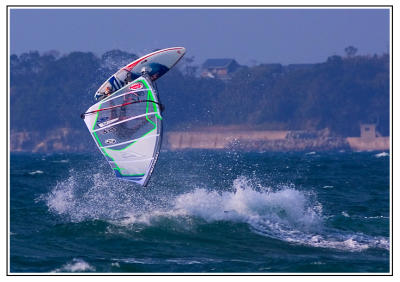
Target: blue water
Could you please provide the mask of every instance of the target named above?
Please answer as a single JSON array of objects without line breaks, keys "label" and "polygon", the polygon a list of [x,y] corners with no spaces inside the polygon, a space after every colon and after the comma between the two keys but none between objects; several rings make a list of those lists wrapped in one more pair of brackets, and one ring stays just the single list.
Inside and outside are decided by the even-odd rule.
[{"label": "blue water", "polygon": [[251,153],[196,151],[192,152],[162,152],[147,189],[115,179],[108,165],[100,154],[12,154],[10,160],[10,269],[11,273],[28,272],[142,272],[148,273],[167,272],[236,272],[270,273],[333,272],[379,273],[390,271],[390,198],[389,155],[381,152],[355,153],[348,152],[326,153]]}]

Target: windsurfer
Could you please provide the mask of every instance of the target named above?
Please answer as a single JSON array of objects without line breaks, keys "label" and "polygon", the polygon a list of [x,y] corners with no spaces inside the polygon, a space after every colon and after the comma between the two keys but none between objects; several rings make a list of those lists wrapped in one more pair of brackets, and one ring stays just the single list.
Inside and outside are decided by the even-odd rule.
[{"label": "windsurfer", "polygon": [[126,75],[125,81],[124,79],[125,85],[126,85],[133,81],[132,73],[128,71]]},{"label": "windsurfer", "polygon": [[112,88],[111,86],[107,86],[104,92],[102,93],[96,93],[95,98],[96,100],[100,101],[109,96],[113,93]]}]

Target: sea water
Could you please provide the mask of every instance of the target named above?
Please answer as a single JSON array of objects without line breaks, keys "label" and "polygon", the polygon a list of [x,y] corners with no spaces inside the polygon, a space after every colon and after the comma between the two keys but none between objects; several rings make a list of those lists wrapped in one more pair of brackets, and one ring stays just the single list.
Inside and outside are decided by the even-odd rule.
[{"label": "sea water", "polygon": [[9,268],[12,273],[33,272],[56,272],[201,273],[322,273],[381,273],[390,271],[390,155],[386,152],[351,152],[247,153],[229,151],[188,151],[184,152],[162,152],[147,188],[117,179],[100,153],[82,154],[11,154],[10,160],[9,243]]}]

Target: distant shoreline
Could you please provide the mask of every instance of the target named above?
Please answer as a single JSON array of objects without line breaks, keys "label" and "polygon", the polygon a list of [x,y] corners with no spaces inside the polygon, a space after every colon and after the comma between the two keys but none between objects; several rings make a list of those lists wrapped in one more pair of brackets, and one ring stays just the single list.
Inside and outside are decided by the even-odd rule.
[{"label": "distant shoreline", "polygon": [[200,149],[236,149],[244,151],[308,151],[312,150],[321,151],[341,150],[364,151],[377,151],[381,150],[386,151],[390,149],[390,141],[389,137],[364,138],[360,137],[346,137],[330,136],[329,132],[319,131],[297,131],[249,130],[240,130],[236,131],[202,131],[180,132],[168,132],[166,137],[169,150]]},{"label": "distant shoreline", "polygon": [[[306,130],[301,131],[285,130],[246,130],[242,128],[233,128],[213,127],[195,131],[169,131],[164,134],[163,149],[174,151],[197,149],[214,150],[226,150],[232,149],[240,151],[267,151],[276,152],[299,151],[330,151],[337,150],[366,151],[388,151],[390,148],[390,137],[378,137],[372,138],[332,136],[327,129],[318,131]],[[42,134],[32,131],[11,132],[10,137],[10,152],[17,152],[48,153],[51,152],[80,152],[91,151],[90,146],[93,142],[87,132],[66,128],[62,128],[46,134]]]}]

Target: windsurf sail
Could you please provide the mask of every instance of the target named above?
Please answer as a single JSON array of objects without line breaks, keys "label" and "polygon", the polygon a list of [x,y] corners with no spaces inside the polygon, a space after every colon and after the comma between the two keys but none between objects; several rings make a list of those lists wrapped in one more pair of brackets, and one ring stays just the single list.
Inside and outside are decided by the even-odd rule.
[{"label": "windsurf sail", "polygon": [[158,157],[162,139],[162,118],[161,114],[162,108],[157,94],[148,76],[141,76],[112,94],[112,95],[91,106],[82,116],[91,134],[99,149],[103,154],[109,163],[116,176],[122,179],[135,182],[143,186],[147,185]]}]

